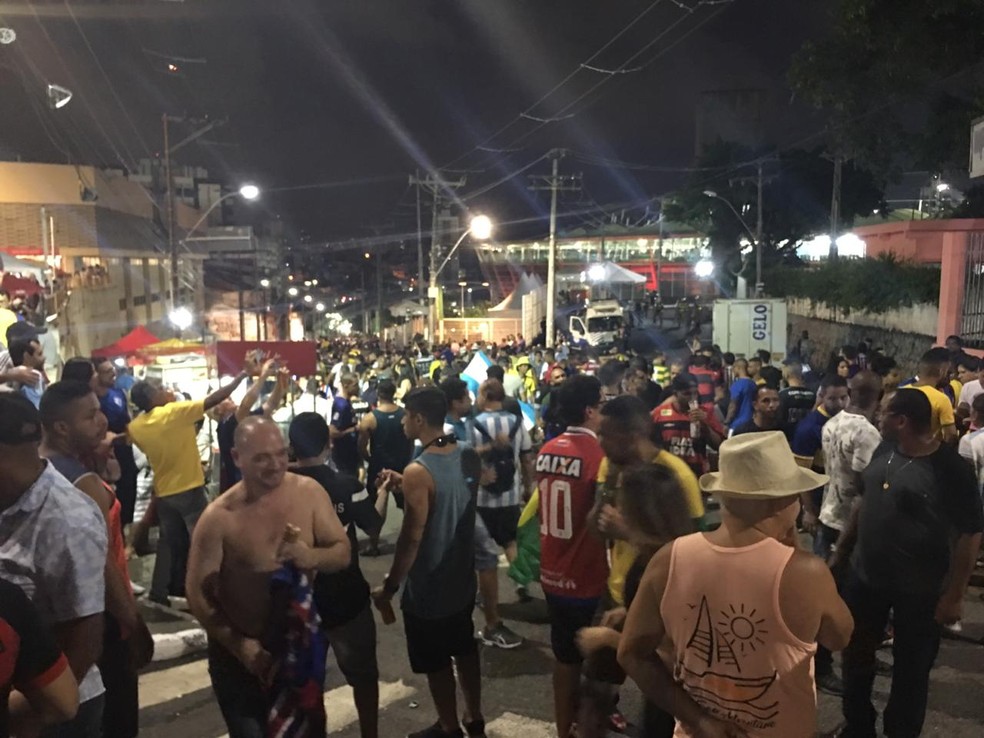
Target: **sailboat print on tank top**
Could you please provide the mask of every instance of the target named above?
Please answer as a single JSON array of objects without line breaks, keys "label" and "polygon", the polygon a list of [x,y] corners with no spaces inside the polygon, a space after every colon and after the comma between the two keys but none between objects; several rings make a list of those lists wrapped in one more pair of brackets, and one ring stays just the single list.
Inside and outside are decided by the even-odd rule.
[{"label": "sailboat print on tank top", "polygon": [[683,657],[676,665],[676,678],[693,698],[717,716],[742,724],[763,728],[771,727],[778,713],[778,701],[768,695],[777,678],[777,672],[756,676],[743,674],[740,656],[753,651],[766,643],[760,636],[767,634],[765,619],[757,616],[756,610],[745,611],[745,605],[729,605],[726,610],[721,610],[718,627],[713,626],[707,597],[703,596],[700,602],[697,623],[683,653]]}]

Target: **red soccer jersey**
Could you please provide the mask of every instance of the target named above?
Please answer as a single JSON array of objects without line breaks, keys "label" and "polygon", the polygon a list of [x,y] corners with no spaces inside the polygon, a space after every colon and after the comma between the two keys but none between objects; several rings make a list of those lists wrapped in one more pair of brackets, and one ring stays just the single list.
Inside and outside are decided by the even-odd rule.
[{"label": "red soccer jersey", "polygon": [[572,598],[593,598],[601,596],[605,589],[609,570],[604,542],[589,531],[588,517],[594,503],[598,472],[604,455],[595,434],[587,429],[573,427],[544,445],[537,458],[536,467],[539,495],[539,511],[541,522],[541,583],[545,593]]},{"label": "red soccer jersey", "polygon": [[[709,470],[706,439],[692,437],[689,414],[677,412],[672,398],[652,410],[652,418],[663,447],[687,463],[698,478]],[[707,425],[723,438],[725,431],[716,418],[713,405],[700,405],[707,415]]]}]

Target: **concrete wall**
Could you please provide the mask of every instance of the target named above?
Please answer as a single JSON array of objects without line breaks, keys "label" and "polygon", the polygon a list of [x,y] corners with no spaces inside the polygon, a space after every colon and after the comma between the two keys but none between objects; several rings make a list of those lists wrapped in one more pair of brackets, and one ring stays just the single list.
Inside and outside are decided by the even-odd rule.
[{"label": "concrete wall", "polygon": [[853,324],[892,331],[898,331],[935,336],[939,317],[939,309],[936,305],[926,304],[919,304],[882,313],[870,313],[866,311],[852,311],[847,313],[823,303],[812,303],[809,299],[789,298],[787,302],[789,312],[800,316],[835,322],[849,322]]},{"label": "concrete wall", "polygon": [[808,331],[814,350],[812,360],[814,368],[822,370],[826,367],[831,353],[846,345],[856,345],[863,341],[870,341],[874,348],[882,348],[888,355],[893,356],[907,374],[913,373],[920,356],[936,344],[937,308],[931,305],[919,305],[888,312],[881,315],[857,311],[847,315],[822,303],[811,305],[808,300],[789,300],[789,347],[793,348],[804,330]]}]

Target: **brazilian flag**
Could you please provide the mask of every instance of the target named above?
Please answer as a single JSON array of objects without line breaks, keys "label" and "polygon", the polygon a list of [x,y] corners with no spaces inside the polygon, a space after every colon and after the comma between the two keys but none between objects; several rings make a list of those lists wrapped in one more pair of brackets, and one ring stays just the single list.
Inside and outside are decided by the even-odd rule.
[{"label": "brazilian flag", "polygon": [[508,576],[521,586],[525,586],[534,581],[538,581],[540,576],[540,524],[538,512],[539,500],[538,490],[536,490],[522,512],[518,525],[517,536],[517,556],[508,569]]}]

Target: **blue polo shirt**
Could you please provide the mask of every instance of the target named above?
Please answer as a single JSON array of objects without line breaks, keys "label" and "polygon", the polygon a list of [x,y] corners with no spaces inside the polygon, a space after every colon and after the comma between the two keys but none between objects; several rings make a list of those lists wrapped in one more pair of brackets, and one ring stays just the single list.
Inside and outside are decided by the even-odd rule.
[{"label": "blue polo shirt", "polygon": [[100,407],[108,422],[108,429],[114,433],[122,433],[126,431],[127,426],[131,420],[126,396],[121,390],[114,388],[109,388],[104,396],[100,398]]},{"label": "blue polo shirt", "polygon": [[822,428],[830,418],[821,405],[807,414],[797,427],[791,445],[791,449],[798,457],[813,458],[822,450]]}]

